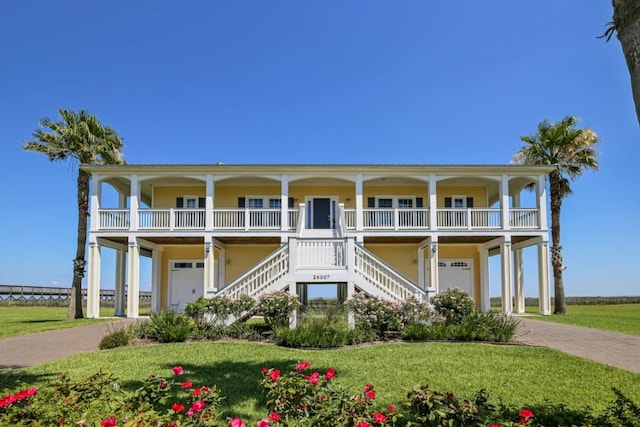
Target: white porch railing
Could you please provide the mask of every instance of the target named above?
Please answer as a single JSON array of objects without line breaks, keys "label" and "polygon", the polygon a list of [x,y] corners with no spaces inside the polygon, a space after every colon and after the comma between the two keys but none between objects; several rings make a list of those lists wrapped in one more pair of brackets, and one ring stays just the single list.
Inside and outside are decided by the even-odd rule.
[{"label": "white porch railing", "polygon": [[104,230],[129,230],[130,224],[129,217],[130,213],[129,209],[99,209],[99,229]]},{"label": "white porch railing", "polygon": [[502,227],[501,214],[501,209],[487,208],[474,208],[464,209],[454,208],[448,209],[438,209],[437,214],[437,226],[441,229],[499,229]]},{"label": "white porch railing", "polygon": [[273,289],[270,288],[288,274],[289,267],[288,264],[289,259],[288,244],[283,246],[230,283],[230,284],[216,293],[216,295],[225,295],[233,299],[237,299],[242,295],[247,295],[253,298],[256,298],[263,293]]},{"label": "white porch railing", "polygon": [[402,301],[412,297],[422,299],[426,292],[420,288],[369,252],[360,245],[355,245],[355,273],[360,276],[373,286],[383,295],[395,301]]},{"label": "white porch railing", "polygon": [[363,225],[364,229],[389,229],[393,230],[412,229],[429,229],[429,209],[419,208],[399,208],[393,209],[367,208],[363,210]]},{"label": "white porch railing", "polygon": [[301,269],[326,268],[346,268],[347,264],[347,259],[346,255],[347,251],[347,244],[346,239],[296,239],[296,267]]},{"label": "white porch railing", "polygon": [[297,209],[289,209],[288,212],[288,224],[289,230],[296,230],[298,224],[299,216],[299,210]]},{"label": "white porch railing", "polygon": [[512,208],[509,215],[510,221],[510,225],[512,228],[531,229],[535,229],[539,228],[539,220],[538,209]]},{"label": "white porch railing", "polygon": [[145,209],[138,210],[138,228],[144,230],[202,230],[205,226],[205,209]]}]

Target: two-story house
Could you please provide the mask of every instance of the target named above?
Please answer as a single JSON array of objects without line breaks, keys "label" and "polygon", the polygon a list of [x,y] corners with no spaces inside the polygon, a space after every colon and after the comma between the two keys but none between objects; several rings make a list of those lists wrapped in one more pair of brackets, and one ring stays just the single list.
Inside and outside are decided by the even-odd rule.
[{"label": "two-story house", "polygon": [[[285,288],[305,299],[308,285],[336,285],[338,298],[345,299],[358,290],[397,301],[413,296],[425,299],[446,288],[457,287],[471,294],[480,310],[489,310],[489,255],[499,255],[503,313],[524,312],[523,248],[537,246],[539,313],[550,314],[548,235],[545,178],[549,167],[502,165],[147,165],[81,166],[92,175],[88,268],[88,317],[99,317],[102,246],[116,249],[115,271],[116,315],[139,316],[140,257],[152,258],[152,310],[171,309],[181,310],[186,303],[202,296],[246,294],[256,298],[263,293]],[[525,187],[536,189],[529,206],[520,206]],[[106,185],[118,192],[114,201],[102,196]]]}]

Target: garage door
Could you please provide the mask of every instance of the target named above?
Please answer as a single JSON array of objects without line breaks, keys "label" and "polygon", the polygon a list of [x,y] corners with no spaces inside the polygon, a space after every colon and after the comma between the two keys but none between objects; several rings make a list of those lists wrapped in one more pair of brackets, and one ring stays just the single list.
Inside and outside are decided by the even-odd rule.
[{"label": "garage door", "polygon": [[194,300],[203,295],[204,285],[204,262],[200,261],[187,261],[181,260],[179,261],[170,261],[170,289],[169,308],[178,311],[183,311],[185,304]]},{"label": "garage door", "polygon": [[474,297],[473,286],[473,260],[469,259],[440,259],[438,272],[439,274],[439,290],[441,291],[453,288],[457,288],[467,292],[470,296]]}]

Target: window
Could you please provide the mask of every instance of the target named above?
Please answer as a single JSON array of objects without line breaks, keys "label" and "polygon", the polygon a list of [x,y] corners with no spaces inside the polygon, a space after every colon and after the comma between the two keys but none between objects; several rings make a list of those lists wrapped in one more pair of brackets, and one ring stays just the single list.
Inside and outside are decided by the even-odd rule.
[{"label": "window", "polygon": [[280,209],[281,207],[281,199],[271,198],[269,200],[269,208],[272,209]]},{"label": "window", "polygon": [[380,208],[393,208],[393,199],[391,198],[378,198],[377,201],[377,207]]},{"label": "window", "polygon": [[457,209],[474,208],[473,197],[469,197],[462,195],[455,195],[453,196],[444,198],[445,208],[452,208]]},{"label": "window", "polygon": [[[395,208],[404,209],[408,209],[412,208],[420,203],[417,203],[418,199],[421,202],[423,198],[417,198],[414,196],[378,196],[374,198],[370,198],[369,207],[375,207],[382,209],[390,209]],[[372,206],[372,202],[375,204]]]},{"label": "window", "polygon": [[457,196],[452,198],[453,200],[453,207],[456,208],[465,208],[465,198],[463,197],[457,197]]},{"label": "window", "polygon": [[248,198],[248,208],[258,209],[263,208],[263,198]]},{"label": "window", "polygon": [[399,198],[398,201],[398,208],[413,208],[414,202],[415,201],[411,198]]},{"label": "window", "polygon": [[197,202],[197,197],[185,197],[185,208],[192,209],[194,209],[198,207]]}]

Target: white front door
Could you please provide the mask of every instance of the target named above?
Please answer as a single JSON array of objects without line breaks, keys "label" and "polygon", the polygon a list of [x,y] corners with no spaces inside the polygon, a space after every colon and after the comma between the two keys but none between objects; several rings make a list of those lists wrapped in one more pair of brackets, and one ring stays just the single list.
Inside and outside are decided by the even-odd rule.
[{"label": "white front door", "polygon": [[457,288],[466,292],[472,297],[474,296],[473,275],[473,259],[440,259],[438,271],[439,291],[442,291],[453,288]]},{"label": "white front door", "polygon": [[183,311],[185,304],[192,301],[204,295],[204,262],[200,260],[172,260],[169,265],[170,271],[169,294],[169,309],[177,311]]}]

